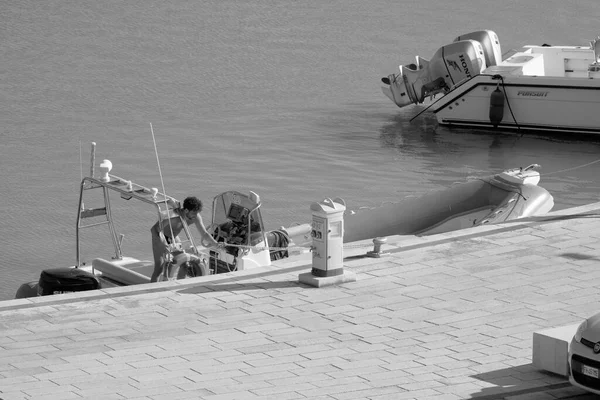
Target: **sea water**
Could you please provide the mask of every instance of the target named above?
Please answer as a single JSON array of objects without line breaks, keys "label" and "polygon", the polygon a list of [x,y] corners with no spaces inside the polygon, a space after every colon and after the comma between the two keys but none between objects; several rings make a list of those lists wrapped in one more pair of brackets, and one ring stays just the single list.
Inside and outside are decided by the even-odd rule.
[{"label": "sea water", "polygon": [[[411,121],[424,107],[416,105],[400,110],[380,92],[381,78],[397,70],[398,65],[413,62],[416,54],[429,59],[438,48],[464,33],[490,28],[499,35],[503,52],[527,44],[586,45],[599,34],[597,0],[498,1],[478,0],[369,0],[309,0],[101,1],[23,0],[4,3],[0,12],[2,61],[0,106],[3,120],[0,131],[2,204],[0,299],[11,299],[22,282],[37,280],[42,269],[74,265],[76,216],[81,176],[89,174],[90,142],[97,142],[96,160],[111,159],[114,174],[149,187],[163,188],[176,199],[195,194],[205,202],[204,219],[209,224],[211,198],[224,190],[254,191],[261,196],[265,223],[269,229],[310,221],[310,203],[327,198],[342,197],[350,208],[371,206],[438,189],[467,179],[533,163],[542,164],[541,185],[553,193],[557,209],[598,202],[600,143],[596,139],[440,128],[427,112]],[[150,258],[150,231],[154,216],[131,206],[118,216],[117,231],[127,232],[123,241],[124,253]],[[82,236],[82,254],[89,255],[100,247],[106,259],[113,252],[108,235],[104,231]]]}]

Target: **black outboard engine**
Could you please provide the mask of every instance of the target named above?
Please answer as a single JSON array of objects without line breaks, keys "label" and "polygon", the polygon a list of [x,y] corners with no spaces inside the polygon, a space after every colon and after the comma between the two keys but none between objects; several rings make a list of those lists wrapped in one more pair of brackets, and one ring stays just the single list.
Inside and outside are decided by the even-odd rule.
[{"label": "black outboard engine", "polygon": [[49,295],[75,292],[100,289],[101,285],[99,279],[91,273],[78,268],[59,268],[55,269],[42,270],[38,284],[38,295],[44,296]]}]

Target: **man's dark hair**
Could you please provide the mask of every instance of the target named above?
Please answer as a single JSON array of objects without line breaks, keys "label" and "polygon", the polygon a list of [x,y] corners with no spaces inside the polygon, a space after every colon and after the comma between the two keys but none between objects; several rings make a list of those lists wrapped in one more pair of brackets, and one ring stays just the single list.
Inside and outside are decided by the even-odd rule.
[{"label": "man's dark hair", "polygon": [[198,197],[190,196],[185,199],[183,203],[183,208],[187,210],[195,212],[199,212],[201,211],[203,206],[202,201],[197,198]]}]

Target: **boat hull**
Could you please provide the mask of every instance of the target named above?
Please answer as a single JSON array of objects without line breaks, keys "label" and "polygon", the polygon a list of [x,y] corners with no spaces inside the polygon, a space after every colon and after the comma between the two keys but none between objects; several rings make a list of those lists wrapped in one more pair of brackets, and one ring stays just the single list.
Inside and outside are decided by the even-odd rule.
[{"label": "boat hull", "polygon": [[498,86],[505,98],[501,121],[497,124],[497,128],[535,130],[550,132],[568,132],[594,134],[600,134],[600,79],[545,77],[521,76],[507,76],[501,81],[494,79],[492,75],[479,75],[457,87],[430,107],[439,124],[447,126],[462,126],[495,128],[490,118],[490,99],[492,93]]}]

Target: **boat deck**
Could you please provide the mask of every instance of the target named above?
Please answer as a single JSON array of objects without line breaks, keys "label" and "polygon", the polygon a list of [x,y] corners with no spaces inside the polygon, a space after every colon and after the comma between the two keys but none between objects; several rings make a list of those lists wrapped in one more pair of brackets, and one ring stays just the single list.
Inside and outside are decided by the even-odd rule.
[{"label": "boat deck", "polygon": [[589,66],[595,62],[595,54],[593,49],[588,46],[546,46],[528,45],[518,50],[508,53],[500,65],[489,67],[483,72],[487,74],[507,74],[515,76],[521,76],[572,77],[586,78],[596,77],[596,74],[590,75]]}]

